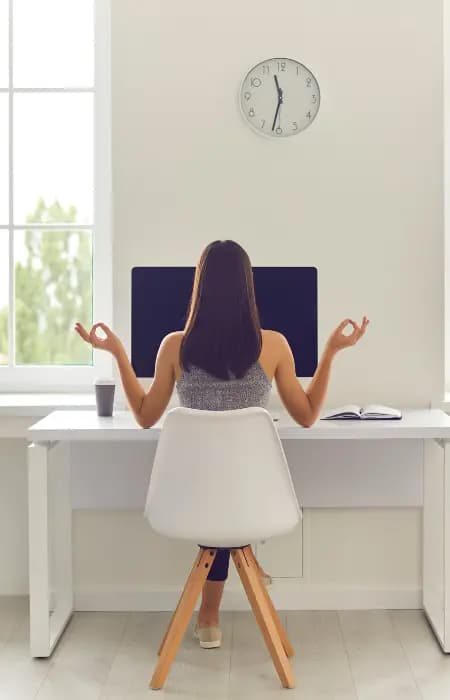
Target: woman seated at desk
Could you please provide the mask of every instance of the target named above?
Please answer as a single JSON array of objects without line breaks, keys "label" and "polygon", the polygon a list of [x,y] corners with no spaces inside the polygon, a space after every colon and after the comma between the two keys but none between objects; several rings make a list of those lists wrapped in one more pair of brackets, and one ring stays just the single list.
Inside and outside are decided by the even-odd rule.
[{"label": "woman seated at desk", "polygon": [[[338,351],[356,344],[364,333],[369,321],[365,316],[360,326],[349,318],[342,321],[329,338],[313,378],[305,392],[297,380],[292,352],[285,337],[272,330],[261,329],[255,297],[252,268],[248,255],[240,245],[230,240],[210,243],[203,252],[196,269],[189,316],[184,331],[171,333],[162,341],[157,358],[153,383],[147,394],[137,379],[120,339],[104,324],[97,322],[89,332],[78,323],[76,329],[82,339],[94,347],[108,351],[116,358],[128,403],[139,425],[146,428],[157,422],[167,407],[175,384],[182,407],[207,410],[226,410],[255,406],[266,407],[274,378],[283,404],[294,420],[307,428],[317,420],[325,398],[333,359]],[[225,581],[228,574],[229,550],[219,550],[204,586],[196,631],[201,645],[207,647],[220,646],[219,609]],[[344,330],[350,324],[353,328],[351,335],[345,335]],[[105,338],[99,338],[96,332],[99,327],[104,332]],[[261,569],[261,577],[271,580]]]}]

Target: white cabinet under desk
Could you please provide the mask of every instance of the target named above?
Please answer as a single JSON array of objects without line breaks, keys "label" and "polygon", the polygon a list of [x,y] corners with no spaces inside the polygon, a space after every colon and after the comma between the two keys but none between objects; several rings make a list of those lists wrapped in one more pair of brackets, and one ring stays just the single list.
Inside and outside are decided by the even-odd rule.
[{"label": "white cabinet under desk", "polygon": [[[301,504],[308,507],[332,507],[353,498],[351,505],[420,505],[424,504],[423,600],[425,610],[444,650],[450,652],[450,461],[447,444],[450,439],[450,417],[438,410],[404,410],[402,421],[322,421],[307,430],[298,426],[285,414],[280,413],[277,428],[284,444]],[[161,423],[148,430],[140,429],[129,412],[118,412],[113,418],[100,419],[91,411],[65,411],[53,413],[29,429],[29,496],[31,652],[34,657],[50,655],[74,608],[72,573],[72,498],[76,507],[118,507],[121,493],[126,508],[142,508],[149,477],[151,460],[161,427]],[[301,527],[283,542],[257,545],[263,566],[274,567],[272,574],[284,578],[302,576],[303,531]],[[296,445],[304,456],[320,453],[319,468],[299,469],[292,456]],[[89,479],[82,453],[87,450],[95,455],[99,464],[98,474],[88,475],[95,483],[83,491],[83,483]],[[148,464],[133,471],[133,458],[142,449],[148,457]],[[329,475],[338,471],[340,479],[327,488],[325,483]],[[126,482],[121,483],[120,462],[127,462]],[[288,561],[283,549],[299,553],[297,561]],[[342,460],[333,459],[338,453],[350,455],[344,469]],[[408,468],[410,472],[411,489],[404,488]],[[108,450],[115,453],[111,464],[104,458]],[[109,475],[108,489],[94,488],[102,484]],[[364,458],[368,465],[365,472],[359,466]],[[75,487],[71,498],[71,468]],[[117,479],[116,488],[111,488],[111,476]],[[403,464],[396,470],[397,459]]]}]

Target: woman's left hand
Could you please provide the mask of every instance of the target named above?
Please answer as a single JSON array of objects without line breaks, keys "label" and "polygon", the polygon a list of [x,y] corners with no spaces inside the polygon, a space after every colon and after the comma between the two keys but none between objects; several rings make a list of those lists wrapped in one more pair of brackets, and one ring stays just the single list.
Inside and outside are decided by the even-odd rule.
[{"label": "woman's left hand", "polygon": [[[338,327],[333,332],[328,339],[326,347],[333,352],[336,352],[354,345],[359,341],[364,334],[369,323],[369,321],[364,315],[361,325],[359,325],[351,319],[346,319],[340,323]],[[353,326],[353,330],[351,334],[347,335],[344,334],[344,329],[349,325]]]},{"label": "woman's left hand", "polygon": [[[119,352],[123,347],[120,340],[106,324],[100,322],[94,325],[89,332],[86,329],[80,322],[75,325],[75,330],[83,340],[94,348],[104,350],[109,352],[116,357]],[[97,329],[101,329],[106,337],[100,338],[97,334]]]}]

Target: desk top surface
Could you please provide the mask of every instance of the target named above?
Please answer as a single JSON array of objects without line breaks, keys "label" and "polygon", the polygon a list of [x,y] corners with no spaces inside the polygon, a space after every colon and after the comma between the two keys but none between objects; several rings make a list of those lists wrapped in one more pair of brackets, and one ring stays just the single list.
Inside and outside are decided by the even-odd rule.
[{"label": "desk top surface", "polygon": [[[367,420],[319,421],[310,428],[303,428],[294,422],[287,413],[278,412],[275,424],[282,439],[350,439],[354,440],[365,439],[414,439],[433,438],[450,439],[450,416],[438,409],[405,409],[401,420]],[[28,438],[36,443],[52,441],[131,441],[133,442],[158,440],[163,421],[162,419],[150,429],[144,430],[137,425],[132,414],[128,411],[119,411],[111,418],[99,418],[94,411],[55,411],[32,426],[28,431]]]}]

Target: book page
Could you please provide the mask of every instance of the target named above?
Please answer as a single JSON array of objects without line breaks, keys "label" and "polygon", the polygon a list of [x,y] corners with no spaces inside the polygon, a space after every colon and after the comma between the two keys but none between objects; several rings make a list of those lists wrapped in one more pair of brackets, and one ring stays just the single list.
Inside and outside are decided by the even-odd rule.
[{"label": "book page", "polygon": [[382,405],[374,404],[365,406],[362,410],[361,415],[364,416],[372,415],[376,416],[401,417],[401,411],[395,408]]},{"label": "book page", "polygon": [[349,404],[333,409],[326,410],[322,415],[321,418],[326,419],[350,416],[351,417],[360,418],[361,408],[357,405]]}]

